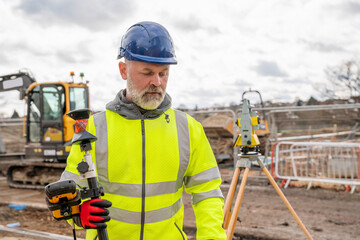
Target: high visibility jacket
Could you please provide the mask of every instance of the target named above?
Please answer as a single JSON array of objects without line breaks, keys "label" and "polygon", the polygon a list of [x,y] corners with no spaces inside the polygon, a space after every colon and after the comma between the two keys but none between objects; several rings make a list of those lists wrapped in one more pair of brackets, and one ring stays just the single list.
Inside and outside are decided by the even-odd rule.
[{"label": "high visibility jacket", "polygon": [[[157,110],[142,112],[133,104],[126,101],[121,91],[112,103],[107,105],[107,110],[90,117],[87,127],[88,131],[97,136],[98,140],[92,144],[91,156],[96,166],[99,184],[104,188],[105,194],[103,198],[112,202],[112,206],[109,210],[111,218],[107,225],[109,239],[133,239],[180,240],[187,239],[183,229],[184,206],[182,201],[183,185],[187,193],[192,194],[192,202],[197,224],[197,239],[226,239],[225,232],[222,228],[223,216],[222,210],[223,202],[223,196],[220,189],[221,180],[217,164],[202,127],[196,120],[184,113],[170,108],[170,97],[167,95],[164,101]],[[74,179],[79,185],[84,185],[85,180],[79,181],[76,166],[82,159],[84,154],[77,145],[73,145],[67,161],[67,166],[61,179]],[[96,230],[87,230],[86,239],[94,239],[96,235]]]}]

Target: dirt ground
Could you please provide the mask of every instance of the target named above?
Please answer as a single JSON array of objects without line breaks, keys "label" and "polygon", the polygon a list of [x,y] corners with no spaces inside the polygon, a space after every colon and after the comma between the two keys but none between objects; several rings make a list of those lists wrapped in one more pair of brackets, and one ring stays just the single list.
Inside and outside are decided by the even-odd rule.
[{"label": "dirt ground", "polygon": [[[24,229],[55,233],[63,235],[67,235],[72,236],[72,229],[69,224],[65,221],[57,221],[52,217],[47,209],[43,209],[28,207],[22,210],[15,210],[7,205],[0,205],[0,224],[5,226],[12,223],[19,223],[19,228]],[[80,237],[85,238],[85,234],[84,230],[77,230],[77,236]]]},{"label": "dirt ground", "polygon": [[[314,239],[335,240],[342,239],[346,240],[359,239],[360,233],[360,193],[358,192],[351,194],[336,190],[315,188],[308,190],[305,188],[290,188],[282,190]],[[307,239],[282,201],[273,188],[268,182],[267,179],[255,177],[249,177],[244,196],[240,210],[234,239],[257,239],[261,240],[280,239]],[[19,228],[48,232],[71,236],[72,234],[72,229],[66,222],[54,220],[47,209],[28,207],[22,210],[15,210],[11,208],[5,203],[0,206],[0,225],[6,225],[10,223],[20,223]],[[195,239],[195,220],[191,206],[191,199],[189,195],[184,194],[185,212],[185,225],[184,229],[190,239]],[[225,196],[229,185],[225,182],[223,185],[223,192]],[[229,170],[222,170],[225,179],[229,177]],[[78,237],[84,237],[84,230],[77,230]],[[0,236],[15,236],[11,234],[4,234],[0,230]],[[21,195],[21,191],[31,191],[29,190],[15,190]],[[44,194],[40,191],[37,191],[40,195]],[[18,238],[26,240],[31,238]],[[2,240],[6,238],[0,238]]]},{"label": "dirt ground", "polygon": [[[282,190],[290,203],[307,228],[314,239],[333,240],[341,239],[346,240],[360,239],[360,191],[358,190],[353,194],[343,192],[345,187],[327,189],[315,188],[308,190],[304,187],[291,187]],[[258,176],[258,171],[253,170],[249,177],[237,222],[234,239],[248,240],[253,239],[264,240],[277,239],[282,240],[289,239],[307,239],[283,202],[269,182],[264,176]],[[45,201],[42,207],[29,207],[33,201],[37,202],[45,197],[43,192],[36,190],[7,189],[0,189],[0,225],[5,226],[10,223],[19,223],[19,228],[53,233],[72,236],[72,229],[66,222],[54,220],[45,206]],[[22,130],[7,128],[0,128],[3,140],[9,152],[20,152],[19,146],[24,140],[18,140]],[[195,239],[196,224],[191,205],[191,197],[184,193],[185,215],[184,230],[188,235],[189,239]],[[29,206],[22,210],[14,210],[4,203],[7,198],[6,193],[20,197],[22,202]],[[221,172],[223,180],[222,188],[224,196],[226,196],[232,176],[232,168],[222,166]],[[0,231],[0,240],[21,240],[38,239],[26,236],[22,236],[8,232]],[[78,237],[84,238],[84,230],[77,230]],[[37,193],[33,196],[30,191]]]},{"label": "dirt ground", "polygon": [[[359,239],[360,233],[360,196],[359,192],[351,194],[329,189],[314,188],[309,190],[305,188],[297,188],[291,187],[282,190],[296,212],[314,239],[334,240],[337,239]],[[288,209],[267,179],[250,179],[247,184],[239,214],[236,232],[242,235],[256,236],[256,239],[307,239]]]},{"label": "dirt ground", "polygon": [[24,152],[24,146],[26,142],[26,140],[24,136],[23,135],[23,126],[10,126],[4,127],[6,126],[0,126],[0,134],[7,153],[15,153]]}]

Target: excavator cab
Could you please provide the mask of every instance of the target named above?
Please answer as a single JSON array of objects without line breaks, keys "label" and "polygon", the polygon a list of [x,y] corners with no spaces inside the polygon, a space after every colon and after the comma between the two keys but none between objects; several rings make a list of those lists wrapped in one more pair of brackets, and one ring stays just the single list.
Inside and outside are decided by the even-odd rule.
[{"label": "excavator cab", "polygon": [[25,155],[32,157],[42,157],[49,160],[54,159],[61,161],[65,160],[70,150],[70,146],[63,146],[70,142],[74,133],[73,127],[74,121],[65,114],[70,111],[83,108],[89,108],[88,88],[86,84],[76,83],[68,83],[58,82],[56,83],[35,83],[28,88],[27,95],[27,102],[28,112],[26,121],[27,133],[26,139],[28,144],[25,148]]},{"label": "excavator cab", "polygon": [[[0,154],[0,158],[6,160],[12,160],[7,169],[7,177],[8,183],[11,187],[41,189],[46,185],[50,183],[58,180],[65,166],[65,162],[71,148],[71,141],[74,134],[74,126],[75,121],[66,115],[69,112],[78,109],[89,108],[89,94],[87,82],[74,83],[74,80],[67,82],[50,82],[38,83],[33,76],[28,72],[20,71],[13,74],[0,76],[0,92],[14,90],[20,91],[20,99],[26,99],[27,111],[26,117],[24,124],[26,131],[26,143],[24,153],[8,154]],[[73,72],[70,77],[74,77]],[[79,76],[83,78],[83,73]]]}]

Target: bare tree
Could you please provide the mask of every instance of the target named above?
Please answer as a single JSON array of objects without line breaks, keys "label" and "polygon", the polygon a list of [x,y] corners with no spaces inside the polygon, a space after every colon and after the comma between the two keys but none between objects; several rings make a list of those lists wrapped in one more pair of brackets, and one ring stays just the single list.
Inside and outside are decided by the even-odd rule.
[{"label": "bare tree", "polygon": [[319,89],[323,96],[330,98],[337,98],[341,97],[349,98],[357,96],[360,96],[360,63],[353,60],[349,60],[342,63],[341,65],[333,67],[329,67],[325,69],[325,73],[329,82],[323,88]]}]

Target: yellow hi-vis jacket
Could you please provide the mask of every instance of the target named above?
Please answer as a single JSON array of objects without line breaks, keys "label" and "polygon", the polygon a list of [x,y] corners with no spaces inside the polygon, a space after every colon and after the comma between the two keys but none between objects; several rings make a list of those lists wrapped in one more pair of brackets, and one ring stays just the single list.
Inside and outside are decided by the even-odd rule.
[{"label": "yellow hi-vis jacket", "polygon": [[[192,194],[192,203],[196,219],[197,235],[197,240],[214,239],[226,239],[225,232],[222,227],[223,219],[223,196],[220,189],[221,180],[216,161],[202,127],[199,123],[187,114],[170,108],[170,97],[167,95],[159,110],[142,113],[135,105],[126,101],[121,91],[112,103],[107,105],[107,110],[90,117],[87,127],[88,131],[97,136],[98,140],[92,144],[91,154],[97,170],[99,185],[104,188],[105,194],[102,198],[112,201],[112,206],[109,210],[111,219],[107,224],[108,235],[110,240],[124,239],[129,240],[145,240],[149,239],[160,240],[182,240],[187,238],[183,230],[184,206],[182,201],[183,185],[187,193]],[[83,187],[87,180],[78,180],[77,164],[82,160],[84,154],[77,145],[73,145],[67,161],[67,166],[61,179],[73,179]],[[86,236],[87,240],[93,240],[96,235],[96,230],[88,229]]]}]

